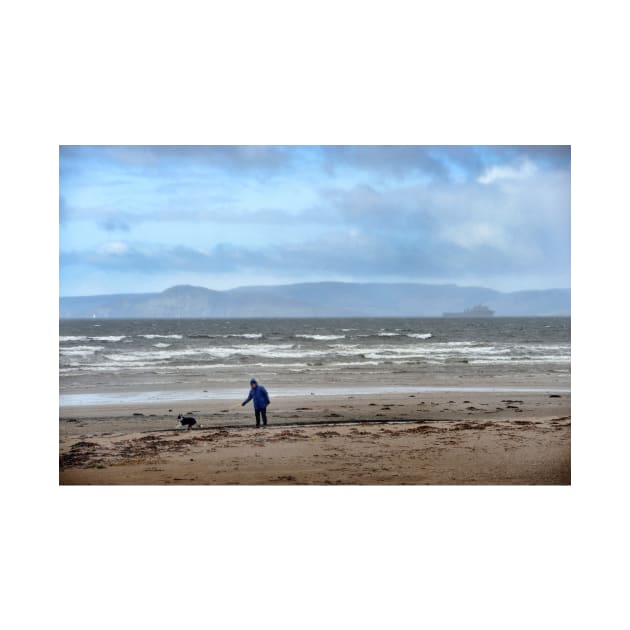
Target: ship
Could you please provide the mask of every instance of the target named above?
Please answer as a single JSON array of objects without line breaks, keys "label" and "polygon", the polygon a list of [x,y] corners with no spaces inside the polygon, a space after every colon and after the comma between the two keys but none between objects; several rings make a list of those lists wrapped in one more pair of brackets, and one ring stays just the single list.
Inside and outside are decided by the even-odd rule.
[{"label": "ship", "polygon": [[495,312],[491,309],[484,305],[477,305],[462,312],[444,312],[443,317],[477,318],[493,317]]}]

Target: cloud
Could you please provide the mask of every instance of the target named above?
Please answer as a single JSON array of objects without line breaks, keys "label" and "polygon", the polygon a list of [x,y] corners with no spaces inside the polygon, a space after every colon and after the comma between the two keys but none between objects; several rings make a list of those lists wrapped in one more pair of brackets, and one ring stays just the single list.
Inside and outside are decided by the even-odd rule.
[{"label": "cloud", "polygon": [[568,145],[522,145],[520,146],[492,146],[487,148],[487,152],[495,160],[499,162],[510,162],[522,160],[528,160],[533,162],[542,168],[555,169],[567,169],[570,167],[571,153],[571,147]]},{"label": "cloud", "polygon": [[486,169],[482,175],[477,178],[477,181],[482,184],[491,184],[499,180],[508,179],[523,179],[532,176],[538,170],[535,164],[529,160],[525,160],[517,166],[506,165],[498,166],[492,166]]},{"label": "cloud", "polygon": [[440,232],[440,237],[446,242],[452,243],[467,250],[474,250],[484,247],[492,247],[501,251],[505,251],[511,248],[510,237],[502,226],[486,222],[472,221],[448,225],[443,226]]},{"label": "cloud", "polygon": [[68,204],[65,198],[60,195],[59,200],[59,221],[60,225],[65,224],[69,219]]},{"label": "cloud", "polygon": [[72,222],[81,221],[94,223],[106,232],[121,231],[129,231],[133,225],[139,222],[140,216],[128,212],[100,206],[92,207],[81,207],[70,205],[64,198],[60,198],[60,225],[67,225]]},{"label": "cloud", "polygon": [[130,231],[132,221],[127,217],[119,215],[110,214],[103,217],[99,222],[99,223],[104,230],[109,232],[116,231]]},{"label": "cloud", "polygon": [[513,248],[508,246],[500,229],[490,225],[472,224],[460,231],[442,234],[430,239],[416,239],[413,235],[392,239],[385,233],[354,228],[332,230],[326,234],[297,243],[266,244],[249,246],[221,243],[209,248],[137,244],[130,245],[119,241],[108,241],[91,251],[63,252],[60,263],[65,267],[82,266],[102,271],[113,271],[153,275],[162,273],[184,272],[217,274],[232,273],[246,275],[249,284],[255,284],[259,275],[295,280],[305,276],[334,277],[351,277],[366,281],[373,277],[395,279],[421,280],[428,277],[446,280],[473,275],[520,272],[545,269],[546,259],[532,256],[515,256]]},{"label": "cloud", "polygon": [[107,232],[120,231],[129,231],[133,228],[146,223],[166,224],[171,223],[188,223],[199,226],[205,224],[252,224],[285,226],[290,225],[302,225],[321,222],[325,213],[322,209],[313,214],[309,209],[299,212],[270,207],[250,208],[240,206],[234,207],[227,206],[194,208],[186,207],[171,207],[152,210],[141,210],[133,212],[118,211],[102,207],[71,207],[65,202],[62,210],[60,205],[60,223],[67,224],[74,221],[86,221],[94,223]]},{"label": "cloud", "polygon": [[317,147],[62,147],[60,190],[60,261],[62,275],[72,269],[72,278],[80,277],[79,269],[151,277],[206,273],[210,283],[220,274],[231,274],[235,284],[254,284],[259,276],[280,281],[298,281],[302,278],[440,280],[457,283],[468,277],[502,277],[518,285],[520,277],[570,274],[570,147],[501,146],[485,147],[330,146]]},{"label": "cloud", "polygon": [[397,177],[412,174],[423,174],[439,178],[444,178],[448,176],[448,169],[439,153],[430,147],[420,146],[379,145],[375,146],[325,146],[321,147],[324,168],[328,171],[335,171],[340,168],[347,167],[374,173],[393,175]]},{"label": "cloud", "polygon": [[249,249],[228,244],[220,244],[207,250],[180,245],[168,246],[157,244],[128,244],[117,241],[103,243],[93,250],[61,252],[60,263],[65,266],[83,266],[105,271],[113,271],[151,275],[165,272],[186,271],[221,272],[250,269],[261,257]]},{"label": "cloud", "polygon": [[272,171],[286,168],[299,157],[299,151],[292,147],[269,145],[227,145],[223,146],[172,145],[135,146],[60,146],[60,163],[63,173],[68,169],[81,168],[82,165],[115,168],[125,171],[138,172],[181,171],[202,166],[226,170],[253,171]]},{"label": "cloud", "polygon": [[110,255],[119,256],[127,254],[130,250],[128,245],[122,242],[116,241],[111,241],[102,244],[97,250],[98,255],[108,256]]},{"label": "cloud", "polygon": [[454,169],[475,180],[489,166],[526,161],[545,167],[566,168],[570,165],[570,146],[512,146],[506,145],[472,146],[360,145],[283,146],[279,145],[235,145],[201,146],[194,145],[80,146],[60,146],[60,175],[62,179],[89,173],[102,173],[108,170],[128,174],[169,177],[197,172],[201,169],[214,169],[235,174],[288,174],[306,169],[328,175],[348,168],[367,174],[399,178],[419,175],[428,177],[435,181],[452,179]]},{"label": "cloud", "polygon": [[489,167],[503,168],[503,165],[530,164],[529,168],[539,166],[547,168],[568,168],[570,164],[570,146],[564,146],[507,145],[475,146],[445,146],[376,145],[372,146],[321,146],[322,164],[326,172],[334,172],[341,168],[351,168],[371,174],[385,175],[401,178],[416,175],[426,176],[431,182],[450,181],[463,178],[474,180],[480,178]]}]

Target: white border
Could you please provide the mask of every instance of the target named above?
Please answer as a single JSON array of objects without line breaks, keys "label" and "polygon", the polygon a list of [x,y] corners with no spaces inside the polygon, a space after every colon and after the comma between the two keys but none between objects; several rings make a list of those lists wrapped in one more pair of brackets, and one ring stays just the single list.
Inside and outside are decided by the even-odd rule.
[{"label": "white border", "polygon": [[[564,2],[445,2],[431,5],[391,0],[387,3],[214,3],[15,3],[3,11],[3,49],[7,63],[4,165],[6,184],[4,247],[8,387],[5,406],[6,570],[10,577],[5,615],[19,620],[98,628],[145,626],[169,628],[206,623],[222,628],[366,627],[497,628],[567,627],[581,622],[609,628],[625,615],[616,565],[626,566],[628,521],[617,486],[627,475],[624,388],[614,354],[624,355],[625,284],[620,281],[626,235],[617,225],[617,214],[626,212],[627,97],[623,93],[627,39],[617,2],[601,2],[596,9]],[[556,488],[409,488],[271,489],[59,488],[56,469],[57,349],[57,145],[76,143],[138,144],[175,143],[572,144],[573,199],[573,487]]]}]

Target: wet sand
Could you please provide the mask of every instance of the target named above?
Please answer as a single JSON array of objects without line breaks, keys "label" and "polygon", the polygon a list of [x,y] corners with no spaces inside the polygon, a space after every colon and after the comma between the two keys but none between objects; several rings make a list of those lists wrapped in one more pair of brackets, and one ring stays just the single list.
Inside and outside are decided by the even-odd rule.
[{"label": "wet sand", "polygon": [[[235,407],[234,401],[191,401],[175,406],[163,403],[60,408],[60,484],[207,485],[347,484],[358,485],[408,484],[452,485],[571,484],[570,424],[570,394],[537,393],[469,393],[437,392],[372,396],[310,396],[274,399],[269,409],[269,427],[255,429],[252,407]],[[203,427],[189,431],[175,429],[177,413],[193,414]]]}]

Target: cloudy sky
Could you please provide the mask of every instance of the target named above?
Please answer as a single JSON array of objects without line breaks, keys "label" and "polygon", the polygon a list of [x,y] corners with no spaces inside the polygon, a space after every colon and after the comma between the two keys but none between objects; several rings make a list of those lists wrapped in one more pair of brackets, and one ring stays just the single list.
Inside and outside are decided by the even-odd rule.
[{"label": "cloudy sky", "polygon": [[570,147],[508,146],[493,147],[339,146],[98,146],[64,146],[60,148],[60,296],[159,291],[176,284],[192,284],[217,289],[248,285],[323,280],[446,283],[482,286],[505,290],[570,287]]}]

